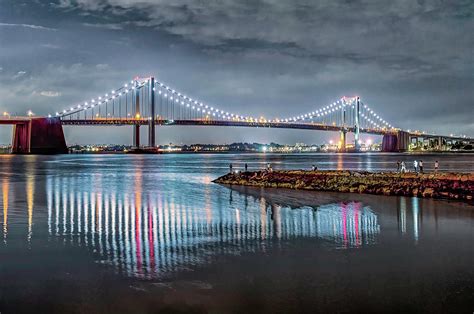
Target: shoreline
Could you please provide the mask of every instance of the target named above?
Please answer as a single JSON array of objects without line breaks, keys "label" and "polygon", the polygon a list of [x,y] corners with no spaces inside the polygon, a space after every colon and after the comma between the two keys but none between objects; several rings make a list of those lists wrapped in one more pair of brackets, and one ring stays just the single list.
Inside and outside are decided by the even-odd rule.
[{"label": "shoreline", "polygon": [[319,170],[315,171],[295,170],[286,170],[284,171],[260,171],[229,173],[214,180],[214,183],[229,185],[237,185],[273,188],[286,188],[302,190],[366,194],[393,196],[403,196],[453,200],[474,203],[474,173],[448,173],[444,172],[419,174],[413,173],[379,172],[335,170]]},{"label": "shoreline", "polygon": [[[249,151],[170,151],[160,151],[155,154],[159,154],[169,155],[176,154],[241,154],[246,155],[244,154],[281,155],[299,155],[303,154],[310,155],[337,155],[341,154],[346,155],[375,154],[385,155],[383,154],[395,155],[460,155],[464,154],[467,155],[471,154],[474,155],[474,151],[467,151],[420,151],[398,152],[365,151],[361,152],[342,152],[332,151],[326,152],[322,151],[312,152],[271,152]],[[71,152],[68,154],[128,154],[131,152],[117,151],[101,151],[97,152]]]},{"label": "shoreline", "polygon": [[[418,151],[396,152],[367,151],[357,152],[347,152],[327,151],[305,152],[272,152],[250,151],[170,151],[159,151],[152,154],[162,155],[199,154],[220,154],[224,155],[228,154],[230,155],[234,154],[251,155],[349,155],[399,155],[403,156],[416,155],[423,155],[427,156],[434,155],[474,155],[474,150],[467,150],[463,151]],[[68,155],[105,155],[118,154],[116,155],[125,154],[139,154],[137,153],[131,153],[128,151],[98,151],[96,152],[69,152]],[[17,155],[7,151],[0,151],[0,155]]]}]

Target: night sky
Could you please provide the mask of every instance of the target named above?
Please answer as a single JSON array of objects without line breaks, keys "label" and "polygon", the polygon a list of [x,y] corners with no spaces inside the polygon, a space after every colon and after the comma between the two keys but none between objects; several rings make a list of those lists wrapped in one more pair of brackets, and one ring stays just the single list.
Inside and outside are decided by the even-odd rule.
[{"label": "night sky", "polygon": [[[159,80],[192,97],[236,113],[270,118],[308,112],[333,102],[344,95],[358,95],[392,125],[405,129],[417,129],[447,134],[453,133],[474,136],[474,1],[421,0],[415,1],[339,0],[248,0],[240,1],[220,0],[76,0],[42,1],[0,0],[0,110],[24,115],[29,108],[37,115],[45,115],[98,96],[137,76],[155,75]],[[227,143],[236,141],[293,143],[298,142],[319,143],[337,136],[326,132],[234,128],[169,127],[158,128],[157,139],[159,143]],[[67,143],[131,143],[131,127],[66,127]],[[0,143],[9,143],[11,135],[11,127],[1,126]]]}]

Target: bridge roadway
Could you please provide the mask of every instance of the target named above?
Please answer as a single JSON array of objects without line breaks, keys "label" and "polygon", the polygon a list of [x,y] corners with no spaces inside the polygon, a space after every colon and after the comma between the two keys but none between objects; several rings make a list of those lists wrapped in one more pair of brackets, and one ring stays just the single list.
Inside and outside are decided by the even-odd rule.
[{"label": "bridge roadway", "polygon": [[6,117],[4,118],[0,118],[0,125],[12,125],[23,124],[27,123],[32,119],[28,117]]},{"label": "bridge roadway", "polygon": [[[274,122],[257,122],[235,121],[205,120],[196,119],[184,120],[177,120],[155,119],[156,125],[169,126],[222,126],[245,127],[278,128],[289,129],[312,130],[332,131],[339,132],[344,129],[340,126],[327,125],[318,123],[296,123]],[[92,119],[61,119],[61,124],[64,125],[107,126],[141,125],[145,126],[149,124],[149,119],[143,118],[139,119],[133,118],[96,118]],[[407,132],[410,137],[437,138],[441,137],[447,139],[457,141],[473,141],[474,139],[456,136],[450,136],[430,134],[415,131]],[[19,116],[17,117],[8,117],[0,118],[0,125],[15,125],[29,123],[33,117]],[[368,134],[380,135],[393,134],[397,133],[399,129],[376,129],[360,128],[360,132]],[[345,127],[346,132],[355,132],[354,127]]]},{"label": "bridge roadway", "polygon": [[[151,120],[147,118],[104,118],[82,119],[67,119],[39,117],[5,117],[0,119],[0,125],[13,125],[12,153],[25,154],[48,154],[67,153],[68,151],[63,131],[63,125],[74,126],[124,126],[128,125],[134,127],[134,147],[141,147],[139,127],[152,125]],[[156,119],[154,124],[164,126],[216,126],[239,127],[271,128],[328,131],[339,132],[341,136],[341,149],[345,150],[346,136],[347,131],[355,133],[355,127],[347,127],[310,122],[304,123],[271,122],[265,121],[216,120],[198,119],[180,120]],[[359,132],[383,136],[382,149],[388,152],[400,152],[407,151],[414,138],[418,144],[419,139],[428,139],[437,145],[439,150],[443,149],[443,141],[458,141],[474,143],[472,138],[427,134],[415,131],[407,132],[397,129],[380,129],[360,128]],[[153,128],[149,128],[149,147],[156,146],[150,143],[154,133]]]},{"label": "bridge roadway", "polygon": [[[275,128],[291,129],[310,130],[335,131],[340,132],[344,130],[348,132],[354,132],[354,127],[345,127],[313,123],[296,123],[274,122],[258,122],[236,121],[204,120],[195,119],[187,120],[170,120],[156,119],[155,121],[156,125],[169,126],[221,126],[240,127]],[[131,125],[140,125],[145,126],[149,124],[149,119],[111,118],[96,118],[86,120],[82,119],[74,120],[65,119],[61,120],[61,124],[66,125],[108,125],[112,126]],[[379,129],[368,129],[360,128],[360,132],[378,135],[395,134],[397,130]]]},{"label": "bridge roadway", "polygon": [[[306,123],[265,122],[228,121],[191,119],[189,120],[177,120],[155,119],[156,125],[169,126],[220,126],[270,128],[296,129],[303,130],[316,130],[342,132],[344,128],[348,132],[355,132],[355,127],[343,127],[310,122]],[[149,119],[141,118],[142,119],[130,118],[95,118],[93,119],[62,119],[60,124],[67,125],[95,125],[112,126],[135,125],[147,126],[149,123]],[[406,132],[410,137],[436,138],[440,137],[455,141],[473,141],[474,139],[465,137],[440,135],[424,133],[416,131]],[[396,134],[400,129],[380,129],[360,128],[360,132],[368,134],[379,135]]]}]

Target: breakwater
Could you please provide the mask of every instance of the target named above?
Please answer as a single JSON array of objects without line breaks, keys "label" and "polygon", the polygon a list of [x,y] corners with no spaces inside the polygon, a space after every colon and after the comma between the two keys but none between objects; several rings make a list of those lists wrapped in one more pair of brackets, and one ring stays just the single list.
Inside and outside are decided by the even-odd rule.
[{"label": "breakwater", "polygon": [[262,187],[285,188],[321,191],[360,193],[386,195],[410,196],[430,198],[440,198],[472,202],[474,197],[474,173],[428,173],[424,174],[410,173],[351,171],[317,171],[288,170],[284,171],[265,171],[230,173],[213,181],[220,184],[242,185]]}]

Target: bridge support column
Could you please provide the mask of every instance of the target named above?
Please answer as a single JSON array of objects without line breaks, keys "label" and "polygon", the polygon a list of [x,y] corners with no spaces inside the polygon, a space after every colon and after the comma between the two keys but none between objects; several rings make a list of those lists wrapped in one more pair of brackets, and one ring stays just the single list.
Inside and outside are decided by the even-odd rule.
[{"label": "bridge support column", "polygon": [[360,97],[357,97],[356,102],[355,124],[355,143],[354,148],[355,146],[355,151],[358,152],[360,151],[360,107]]},{"label": "bridge support column", "polygon": [[404,131],[398,131],[397,134],[397,150],[400,152],[404,152],[409,150],[410,138],[409,133],[408,133]]},{"label": "bridge support column", "polygon": [[347,131],[346,130],[342,130],[340,133],[340,146],[339,148],[340,152],[346,152],[346,135]]},{"label": "bridge support column", "polygon": [[151,77],[149,81],[149,92],[150,110],[149,131],[148,146],[153,149],[156,145],[155,140],[155,126],[156,122],[155,117],[155,91],[154,85],[155,87],[155,81],[154,77]]},{"label": "bridge support column", "polygon": [[140,147],[140,126],[139,124],[135,124],[133,127],[133,147],[137,149]]},{"label": "bridge support column", "polygon": [[395,134],[386,134],[383,136],[382,145],[382,151],[387,152],[404,152],[408,150],[409,146],[409,141],[410,141],[408,133],[403,131],[399,131]]},{"label": "bridge support column", "polygon": [[14,126],[12,145],[12,154],[68,154],[68,149],[65,140],[62,126],[59,118],[34,118],[23,124],[18,124]]},{"label": "bridge support column", "polygon": [[12,147],[12,154],[28,154],[30,151],[30,122],[27,122],[23,124],[16,124],[13,126]]},{"label": "bridge support column", "polygon": [[[135,117],[138,121],[141,117],[140,114],[140,92],[138,88],[138,81],[136,81],[135,84]],[[140,124],[137,122],[133,127],[134,132],[133,137],[133,145],[135,149],[139,149],[140,147]]]},{"label": "bridge support column", "polygon": [[382,151],[385,152],[398,152],[398,138],[396,134],[386,134],[383,136],[382,143]]}]

